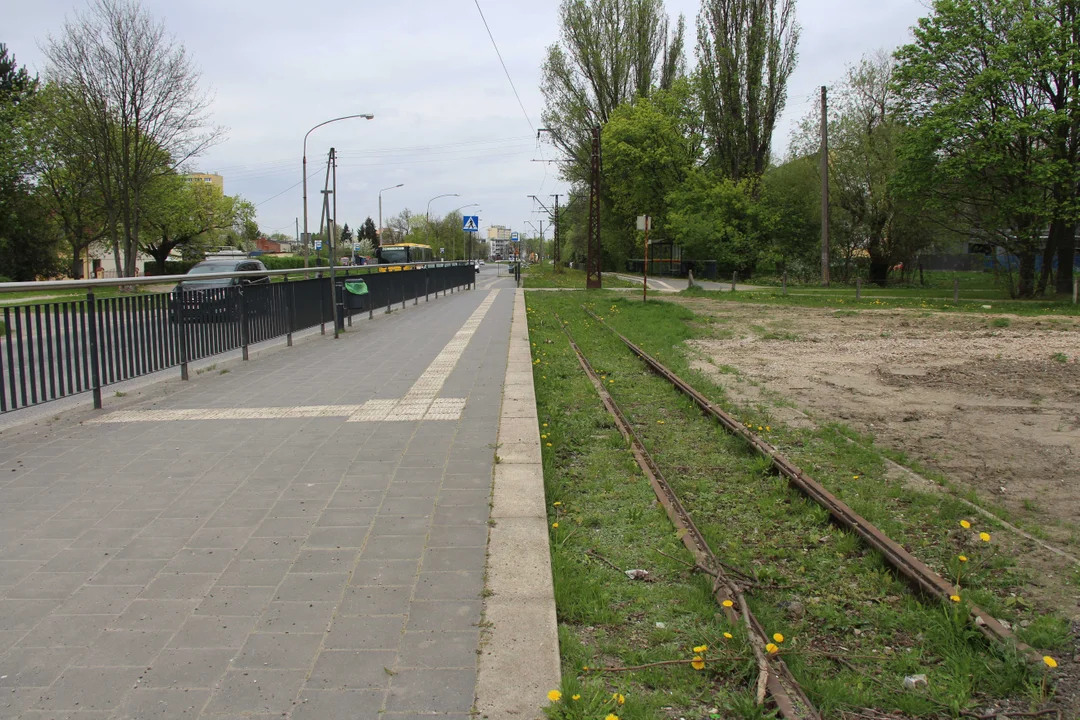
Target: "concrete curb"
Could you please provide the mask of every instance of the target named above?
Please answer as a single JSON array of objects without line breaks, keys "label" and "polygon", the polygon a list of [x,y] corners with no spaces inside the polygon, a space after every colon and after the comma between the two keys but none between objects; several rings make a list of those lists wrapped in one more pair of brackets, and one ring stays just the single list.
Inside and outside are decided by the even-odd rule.
[{"label": "concrete curb", "polygon": [[479,655],[476,708],[482,717],[501,720],[507,718],[533,720],[542,717],[541,708],[547,704],[546,692],[559,687],[561,675],[539,431],[523,289],[515,290],[513,318],[496,453],[500,459],[494,469],[494,486],[488,549],[486,595],[484,613],[488,629]]}]

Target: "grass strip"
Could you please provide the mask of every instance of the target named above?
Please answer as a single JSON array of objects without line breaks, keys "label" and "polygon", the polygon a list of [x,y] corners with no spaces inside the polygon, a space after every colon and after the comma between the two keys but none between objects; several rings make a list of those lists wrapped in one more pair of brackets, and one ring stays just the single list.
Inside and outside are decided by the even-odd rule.
[{"label": "grass strip", "polygon": [[[586,271],[579,269],[561,268],[556,272],[554,266],[543,264],[533,264],[523,274],[523,287],[528,288],[555,288],[584,289],[586,284]],[[601,280],[604,288],[616,288],[635,287],[635,284],[617,277],[614,273],[602,273]]]},{"label": "grass strip", "polygon": [[[629,666],[674,659],[699,643],[742,657],[749,655],[744,638],[706,603],[708,583],[654,552],[650,569],[662,574],[669,601],[686,591],[702,608],[676,625],[673,643],[657,642],[655,622],[669,629],[657,584],[625,583],[610,570],[571,560],[593,547],[621,567],[644,565],[666,521],[650,503],[647,483],[630,463],[629,454],[588,385],[550,312],[559,312],[720,558],[761,580],[749,602],[767,629],[785,638],[779,646],[795,675],[825,716],[840,710],[870,707],[920,716],[966,709],[994,698],[1041,699],[1043,674],[997,644],[988,643],[967,621],[963,603],[948,607],[914,597],[876,554],[865,549],[856,537],[830,526],[825,510],[796,494],[739,440],[731,437],[629,353],[619,340],[585,315],[578,305],[585,297],[618,329],[715,400],[722,402],[721,390],[690,371],[682,344],[694,335],[692,312],[667,302],[642,303],[611,293],[528,295],[538,400],[545,439],[545,475],[550,497],[572,499],[575,514],[560,522],[568,502],[553,508],[553,561],[566,682],[582,688],[612,690],[611,679],[581,673],[579,666]],[[880,455],[846,442],[838,429],[774,431],[767,419],[740,415],[747,423],[758,424],[773,442],[846,502],[948,578],[960,576],[963,593],[1001,617],[1013,618],[1030,612],[1001,600],[1021,582],[1010,559],[978,540],[968,549],[971,533],[959,527],[964,507],[938,497],[920,497],[886,481]],[[645,671],[620,674],[618,691],[656,711],[653,701],[690,713],[716,709],[738,717],[760,717],[746,690],[752,666],[727,667],[712,660],[695,676],[667,669],[658,677]],[[1057,620],[1036,618],[1023,639],[1046,648],[1062,630]],[[691,702],[689,691],[705,680],[709,691],[687,706],[672,702],[670,692]],[[903,689],[905,675],[927,674],[930,686],[913,691]],[[687,562],[686,552],[671,540],[659,550]],[[627,518],[635,518],[630,538],[623,535]],[[625,711],[619,717],[656,717]],[[958,560],[958,544],[970,563]],[[650,519],[648,531],[635,523]]]}]

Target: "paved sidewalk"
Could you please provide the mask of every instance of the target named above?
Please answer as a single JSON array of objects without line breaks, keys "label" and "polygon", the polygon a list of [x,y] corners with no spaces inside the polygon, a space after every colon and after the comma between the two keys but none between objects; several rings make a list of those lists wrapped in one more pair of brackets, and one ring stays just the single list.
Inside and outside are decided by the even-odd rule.
[{"label": "paved sidewalk", "polygon": [[513,281],[482,272],[477,287],[357,324],[339,340],[320,336],[245,363],[230,363],[116,412],[107,409],[84,424],[65,418],[51,426],[0,433],[0,718],[139,718],[404,720],[434,714],[464,720],[473,706],[493,459],[514,300]]}]

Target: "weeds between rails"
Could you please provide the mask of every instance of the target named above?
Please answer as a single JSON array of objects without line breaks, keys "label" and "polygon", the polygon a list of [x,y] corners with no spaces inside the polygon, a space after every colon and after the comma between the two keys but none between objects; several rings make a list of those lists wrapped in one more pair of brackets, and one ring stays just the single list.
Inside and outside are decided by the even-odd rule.
[{"label": "weeds between rails", "polygon": [[[768,632],[779,631],[788,638],[780,653],[826,717],[844,709],[872,707],[924,716],[944,711],[956,714],[991,697],[1037,700],[1045,696],[1042,676],[1013,650],[988,641],[968,624],[965,605],[925,603],[907,594],[879,554],[864,550],[856,536],[830,526],[828,513],[797,494],[769,473],[771,463],[749,456],[743,441],[718,432],[712,420],[703,418],[697,408],[628,354],[627,349],[609,333],[584,333],[597,323],[560,298],[530,299],[530,305],[556,306],[628,415],[660,466],[681,469],[668,480],[697,517],[703,534],[728,564],[751,570],[762,584],[753,587],[747,601]],[[544,389],[553,383],[567,388],[570,359],[557,352],[550,360],[544,352],[544,371],[537,378],[544,411],[569,425],[572,403]],[[582,441],[554,437],[559,448],[546,451],[546,470],[570,475],[588,448]],[[978,560],[972,551],[971,585],[985,584],[988,575],[1007,586],[1012,580],[1007,562],[993,556]],[[892,518],[909,512],[920,535],[941,530],[926,527],[919,516],[932,510],[912,506],[908,499],[893,493],[883,499]],[[573,653],[587,658],[595,623],[582,627],[578,638],[570,638],[577,626],[565,621],[564,639],[583,643]],[[722,684],[724,672],[752,681],[752,668],[727,666],[710,658],[709,669]],[[913,693],[902,689],[904,675],[928,673],[931,686]],[[722,615],[701,631],[716,637],[733,626]],[[531,319],[541,344],[555,341],[534,315]],[[727,650],[749,656],[744,633]],[[881,526],[882,520],[862,507],[880,499],[868,495],[857,507]],[[635,332],[658,318],[634,316]],[[578,538],[561,537],[555,555]],[[643,684],[647,692],[659,679],[651,672]],[[602,503],[607,491],[579,500]],[[982,605],[986,591],[968,590]],[[795,598],[801,607],[797,615],[787,609]],[[618,648],[607,647],[604,654],[618,656]],[[575,588],[587,583],[584,578],[574,577]],[[941,500],[934,500],[933,513],[941,510]],[[579,488],[566,486],[561,492],[577,492]],[[566,561],[554,556],[555,565],[564,566]],[[635,658],[639,648],[625,648]]]}]

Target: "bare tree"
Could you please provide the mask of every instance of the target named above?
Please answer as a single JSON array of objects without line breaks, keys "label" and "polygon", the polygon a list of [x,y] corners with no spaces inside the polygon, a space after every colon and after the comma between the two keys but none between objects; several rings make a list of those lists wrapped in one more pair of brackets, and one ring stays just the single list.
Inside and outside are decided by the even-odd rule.
[{"label": "bare tree", "polygon": [[795,19],[795,0],[703,0],[697,21],[698,43],[698,77],[701,100],[704,107],[710,163],[736,181],[744,177],[763,173],[769,161],[773,128],[786,103],[787,83],[796,63],[800,28]]},{"label": "bare tree", "polygon": [[207,111],[211,98],[200,87],[201,76],[180,44],[134,0],[93,0],[88,10],[66,21],[60,38],[49,37],[44,50],[48,61],[47,78],[58,86],[75,119],[68,131],[81,135],[94,164],[118,272],[126,276],[135,275],[145,191],[155,179],[194,158],[223,137],[223,129],[209,125]]}]

